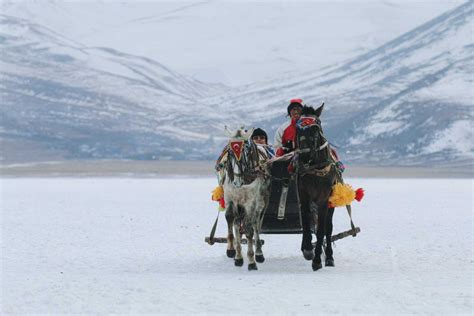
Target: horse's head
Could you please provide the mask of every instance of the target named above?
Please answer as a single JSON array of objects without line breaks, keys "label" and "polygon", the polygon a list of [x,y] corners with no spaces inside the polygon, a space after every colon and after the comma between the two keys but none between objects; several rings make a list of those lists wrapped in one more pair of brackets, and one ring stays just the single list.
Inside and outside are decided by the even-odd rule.
[{"label": "horse's head", "polygon": [[243,127],[233,132],[229,132],[230,136],[228,147],[228,154],[227,171],[229,178],[235,186],[239,187],[244,184],[244,177],[246,170],[246,165],[248,148],[250,143],[249,140],[252,130],[248,130]]},{"label": "horse's head", "polygon": [[297,123],[297,133],[296,142],[298,150],[298,163],[305,165],[316,165],[323,164],[328,161],[329,156],[328,151],[328,143],[323,134],[320,118],[324,105],[324,103],[316,109],[310,106],[304,106],[302,112],[301,116]]},{"label": "horse's head", "polygon": [[257,173],[260,171],[259,168],[263,162],[269,159],[268,155],[263,145],[258,145],[253,142],[250,136],[252,135],[253,130],[246,130],[243,127],[230,134],[230,136],[228,147],[228,154],[227,171],[229,179],[235,186],[239,187],[254,180]]}]

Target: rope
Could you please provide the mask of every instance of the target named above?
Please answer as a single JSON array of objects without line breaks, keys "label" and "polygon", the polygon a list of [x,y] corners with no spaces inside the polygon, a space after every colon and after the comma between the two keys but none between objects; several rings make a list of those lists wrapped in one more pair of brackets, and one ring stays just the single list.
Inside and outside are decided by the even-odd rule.
[{"label": "rope", "polygon": [[219,209],[217,215],[217,216],[213,226],[212,227],[210,234],[209,241],[209,245],[213,245],[214,243],[214,238],[217,226],[219,216],[221,211]]},{"label": "rope", "polygon": [[266,161],[265,164],[274,163],[272,162],[283,160],[288,160],[292,157],[294,156],[295,152],[293,151],[291,152],[278,157],[276,156]]},{"label": "rope", "polygon": [[[355,230],[356,227],[355,226],[353,222],[352,216],[352,212],[351,205],[346,205],[346,207],[350,220],[350,222],[351,228],[353,232],[352,236],[355,237],[357,234]],[[344,184],[344,179],[343,181],[342,175],[340,172],[336,172],[336,176],[338,181],[339,179],[340,183]]]},{"label": "rope", "polygon": [[355,230],[356,227],[355,226],[352,219],[351,212],[351,205],[346,205],[346,207],[350,220],[351,227],[353,232],[352,236],[355,237],[357,234]]}]

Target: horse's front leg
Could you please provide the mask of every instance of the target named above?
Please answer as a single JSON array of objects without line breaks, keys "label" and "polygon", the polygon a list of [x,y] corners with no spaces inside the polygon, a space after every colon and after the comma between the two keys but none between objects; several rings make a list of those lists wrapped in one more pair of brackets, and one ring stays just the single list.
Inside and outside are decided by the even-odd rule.
[{"label": "horse's front leg", "polygon": [[240,231],[242,219],[238,216],[234,221],[234,231],[235,237],[234,244],[236,252],[235,259],[234,257],[234,262],[235,266],[242,266],[243,264],[242,250],[241,243],[241,233]]},{"label": "horse's front leg", "polygon": [[314,254],[312,242],[312,235],[311,228],[313,224],[313,216],[311,212],[311,202],[308,197],[305,193],[301,192],[300,195],[300,206],[302,217],[302,224],[303,228],[301,250],[303,255],[306,260],[311,260],[314,258]]},{"label": "horse's front leg", "polygon": [[316,271],[322,268],[321,258],[323,241],[324,241],[325,231],[325,224],[328,210],[327,206],[328,205],[323,203],[322,205],[318,205],[318,219],[317,232],[316,234],[317,238],[315,250],[315,256],[313,260],[312,265],[313,271]]},{"label": "horse's front leg", "polygon": [[228,207],[227,207],[225,215],[227,223],[228,230],[227,239],[227,249],[226,253],[228,258],[234,258],[236,254],[236,252],[234,248],[234,239],[233,228],[235,216],[234,216],[231,203],[228,203]]},{"label": "horse's front leg", "polygon": [[261,211],[257,213],[257,219],[255,223],[254,224],[254,232],[256,245],[255,258],[256,262],[261,263],[263,263],[265,260],[262,249],[262,243],[260,237],[260,232],[259,232],[264,211],[265,211],[265,204],[264,202],[259,205],[257,209]]},{"label": "horse's front leg", "polygon": [[256,262],[261,263],[263,263],[265,260],[262,249],[262,242],[260,238],[258,229],[258,225],[257,224],[254,228],[255,241],[256,245],[255,258]]},{"label": "horse's front leg", "polygon": [[326,220],[326,229],[325,233],[326,237],[326,244],[325,253],[326,255],[325,266],[335,266],[334,262],[332,244],[331,240],[332,236],[333,226],[333,220],[334,208],[328,208],[328,210]]},{"label": "horse's front leg", "polygon": [[[246,222],[245,228],[246,226],[247,247],[247,255],[249,262],[248,266],[248,270],[258,270],[257,265],[255,261],[255,255],[253,246],[254,230],[254,223],[252,222]],[[251,216],[246,216],[249,217]]]}]

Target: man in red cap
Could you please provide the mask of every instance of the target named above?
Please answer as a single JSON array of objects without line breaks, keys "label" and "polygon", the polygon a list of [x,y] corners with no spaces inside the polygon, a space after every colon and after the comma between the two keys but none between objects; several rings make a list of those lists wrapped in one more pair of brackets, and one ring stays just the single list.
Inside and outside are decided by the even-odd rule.
[{"label": "man in red cap", "polygon": [[292,99],[289,104],[287,108],[288,116],[290,116],[290,120],[281,125],[276,132],[275,137],[274,146],[276,150],[276,156],[281,156],[289,152],[293,151],[295,147],[296,133],[296,123],[300,117],[303,106],[303,102],[302,99]]}]

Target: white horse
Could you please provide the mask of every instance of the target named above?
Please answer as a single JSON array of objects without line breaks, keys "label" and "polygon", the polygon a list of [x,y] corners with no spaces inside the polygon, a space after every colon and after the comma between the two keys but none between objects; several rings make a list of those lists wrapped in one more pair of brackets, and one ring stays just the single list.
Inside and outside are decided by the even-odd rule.
[{"label": "white horse", "polygon": [[[235,266],[242,266],[244,261],[242,256],[241,247],[241,234],[245,233],[248,244],[247,256],[249,261],[248,270],[257,270],[257,266],[256,261],[262,263],[265,259],[263,255],[261,241],[259,235],[259,231],[263,214],[268,202],[270,191],[270,180],[269,173],[270,167],[265,163],[269,158],[267,152],[264,147],[256,144],[249,138],[252,133],[242,129],[238,129],[232,136],[227,147],[227,159],[225,169],[225,173],[223,181],[224,197],[226,205],[226,218],[228,226],[228,242],[227,253],[228,257],[234,258],[234,262]],[[253,250],[254,239],[255,237],[256,251]]]}]

